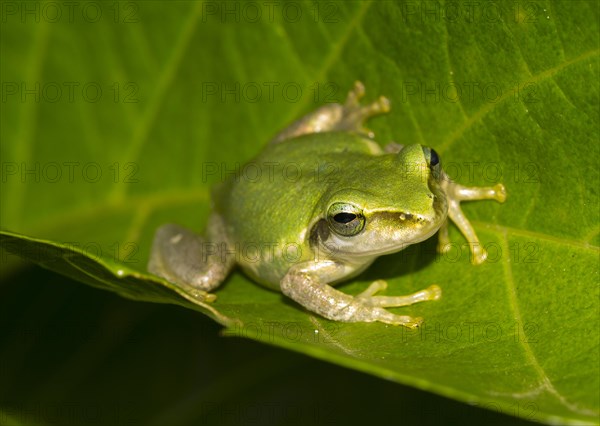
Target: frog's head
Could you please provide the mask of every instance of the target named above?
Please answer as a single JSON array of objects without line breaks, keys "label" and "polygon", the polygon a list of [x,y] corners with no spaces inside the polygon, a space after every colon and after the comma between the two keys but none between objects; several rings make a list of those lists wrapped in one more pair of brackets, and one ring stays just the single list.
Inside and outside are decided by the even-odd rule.
[{"label": "frog's head", "polygon": [[373,163],[357,165],[356,169],[351,167],[336,191],[327,197],[324,204],[325,218],[321,220],[319,232],[321,241],[334,252],[336,256],[353,258],[362,257],[373,257],[401,250],[407,246],[427,239],[435,233],[446,218],[448,208],[446,198],[441,186],[442,172],[438,154],[432,149],[418,145],[405,146],[399,153],[373,157]]}]

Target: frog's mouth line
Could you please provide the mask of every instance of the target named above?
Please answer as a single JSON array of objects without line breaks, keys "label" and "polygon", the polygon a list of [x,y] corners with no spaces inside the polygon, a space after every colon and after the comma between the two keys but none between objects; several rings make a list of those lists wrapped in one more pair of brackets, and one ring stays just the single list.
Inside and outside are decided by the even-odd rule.
[{"label": "frog's mouth line", "polygon": [[328,232],[326,238],[320,239],[319,243],[336,257],[345,258],[349,260],[355,260],[359,258],[365,258],[375,257],[400,251],[411,245],[428,239],[438,230],[440,225],[445,219],[443,205],[438,209],[434,209],[432,216],[424,216],[407,213],[398,213],[382,212],[371,215],[365,227],[365,231],[355,236],[349,237],[340,236],[333,232]]},{"label": "frog's mouth line", "polygon": [[433,202],[432,206],[434,210],[435,214],[435,221],[443,222],[446,218],[448,213],[448,204],[447,199],[444,193],[440,190],[436,191],[433,191]]},{"label": "frog's mouth line", "polygon": [[410,244],[422,241],[430,237],[437,229],[441,223],[443,210],[434,209],[434,214],[430,216],[417,215],[408,213],[392,213],[386,212],[378,213],[372,216],[371,221],[376,227],[390,229],[390,234],[404,234],[403,240]]},{"label": "frog's mouth line", "polygon": [[[434,210],[435,214],[435,220],[445,220],[447,215],[448,209],[448,204],[446,195],[439,183],[439,179],[434,179],[433,174],[428,183],[429,188],[433,199],[432,206]],[[435,185],[432,180],[432,178],[435,182]]]}]

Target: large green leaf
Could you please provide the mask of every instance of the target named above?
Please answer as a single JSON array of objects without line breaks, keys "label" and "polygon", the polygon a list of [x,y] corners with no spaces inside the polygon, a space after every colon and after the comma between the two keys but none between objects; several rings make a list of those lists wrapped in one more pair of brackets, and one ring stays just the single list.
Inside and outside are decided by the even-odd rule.
[{"label": "large green leaf", "polygon": [[[597,423],[600,405],[598,267],[598,11],[596,2],[450,3],[422,2],[294,2],[268,7],[259,3],[142,2],[138,3],[78,3],[71,12],[59,3],[7,3],[3,5],[2,54],[2,240],[4,248],[90,284],[136,299],[180,304],[206,313],[227,326],[227,333],[279,345],[359,370],[516,415],[551,423]],[[355,295],[373,279],[387,278],[390,294],[404,294],[436,282],[444,289],[442,300],[401,310],[427,319],[419,331],[376,324],[337,324],[307,313],[278,294],[261,289],[237,272],[217,291],[218,299],[209,304],[144,272],[154,228],[170,220],[200,231],[209,211],[209,187],[221,178],[211,170],[231,170],[257,153],[270,137],[292,120],[326,102],[340,100],[356,78],[365,82],[370,97],[385,93],[392,101],[392,113],[370,123],[380,141],[417,142],[437,148],[448,171],[461,184],[483,185],[502,180],[510,196],[504,205],[481,201],[464,207],[491,255],[486,265],[471,266],[463,239],[454,229],[450,236],[456,244],[449,256],[436,257],[434,240],[378,260],[366,273],[341,288]]]}]

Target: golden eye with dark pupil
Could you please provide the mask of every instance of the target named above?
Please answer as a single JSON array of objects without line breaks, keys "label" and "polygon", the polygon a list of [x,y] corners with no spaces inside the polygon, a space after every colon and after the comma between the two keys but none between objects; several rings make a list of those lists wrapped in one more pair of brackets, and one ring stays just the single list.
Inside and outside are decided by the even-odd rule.
[{"label": "golden eye with dark pupil", "polygon": [[334,220],[339,223],[345,224],[350,222],[354,220],[357,216],[356,214],[348,213],[339,213],[334,216]]},{"label": "golden eye with dark pupil", "polygon": [[333,204],[328,208],[327,215],[327,220],[330,230],[339,235],[349,237],[359,234],[364,229],[366,220],[360,208],[350,203],[338,202]]}]

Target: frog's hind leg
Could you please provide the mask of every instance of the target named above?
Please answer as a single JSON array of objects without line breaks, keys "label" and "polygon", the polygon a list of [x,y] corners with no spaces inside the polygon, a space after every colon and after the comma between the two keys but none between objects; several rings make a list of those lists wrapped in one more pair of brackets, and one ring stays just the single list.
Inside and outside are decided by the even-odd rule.
[{"label": "frog's hind leg", "polygon": [[373,132],[364,127],[364,122],[373,116],[383,114],[389,112],[390,108],[390,102],[387,98],[382,96],[372,103],[365,105],[361,105],[359,101],[365,95],[365,90],[364,85],[358,81],[354,83],[354,87],[348,94],[346,101],[343,105],[336,103],[325,105],[299,119],[288,127],[275,136],[271,143],[279,143],[284,141],[304,134],[334,131],[345,131],[361,133],[372,139],[374,136]]},{"label": "frog's hind leg", "polygon": [[166,224],[157,229],[152,246],[148,270],[152,273],[182,287],[191,287],[208,292],[219,286],[230,272],[234,264],[234,256],[228,256],[227,244],[221,236],[223,231],[219,226],[220,220],[211,218],[208,229],[210,230],[209,241],[187,229],[175,224]]}]

